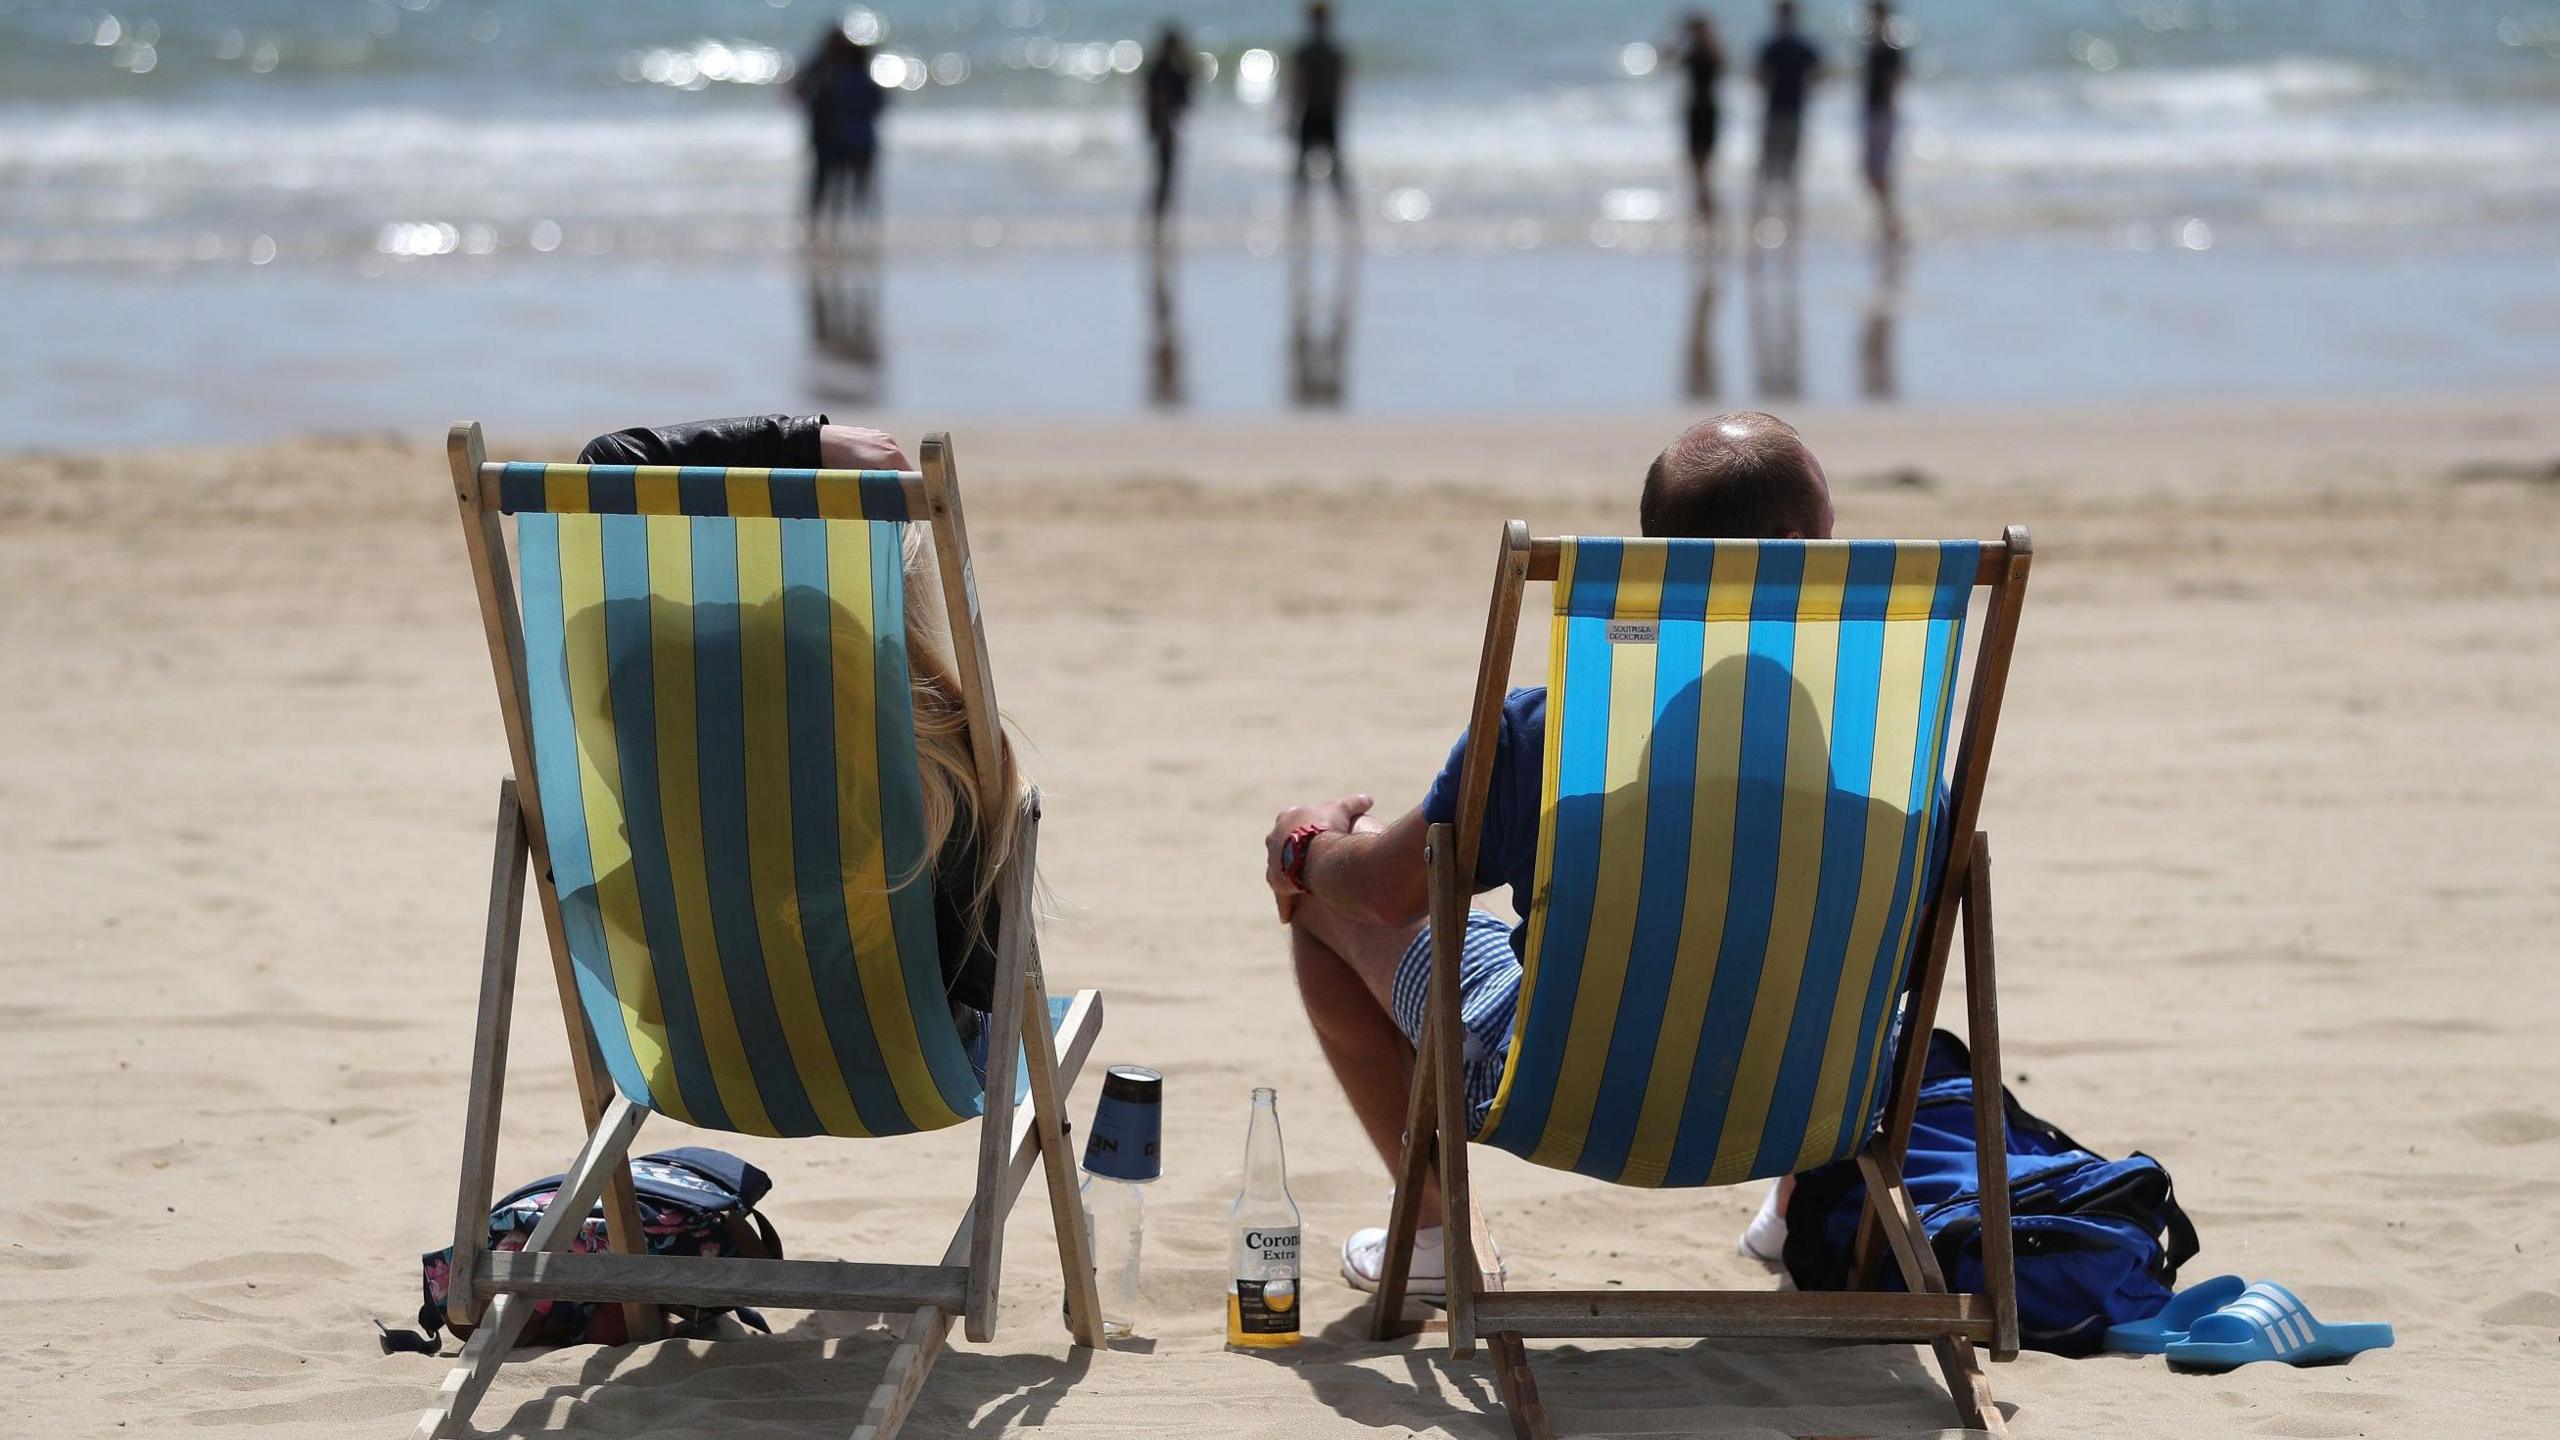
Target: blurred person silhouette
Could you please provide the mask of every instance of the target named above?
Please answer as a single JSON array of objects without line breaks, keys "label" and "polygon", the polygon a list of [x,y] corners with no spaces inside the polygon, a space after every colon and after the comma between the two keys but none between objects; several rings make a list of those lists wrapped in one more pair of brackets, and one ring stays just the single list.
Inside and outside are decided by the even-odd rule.
[{"label": "blurred person silhouette", "polygon": [[1878,210],[1881,232],[1888,245],[1900,243],[1901,221],[1895,194],[1894,171],[1900,92],[1906,73],[1911,35],[1908,27],[1893,14],[1887,0],[1871,0],[1867,14],[1868,40],[1863,73],[1861,142],[1863,175]]},{"label": "blurred person silhouette", "polygon": [[1725,55],[1709,16],[1693,10],[1684,17],[1678,47],[1686,87],[1685,120],[1685,152],[1692,182],[1694,211],[1701,224],[1712,224],[1715,208],[1710,168],[1719,137],[1721,116],[1719,90],[1725,67]]},{"label": "blurred person silhouette", "polygon": [[1330,304],[1318,306],[1314,259],[1305,246],[1292,246],[1290,253],[1290,401],[1297,408],[1341,408],[1345,399],[1347,350],[1357,293],[1358,250],[1344,250],[1334,272]]},{"label": "blurred person silhouette", "polygon": [[1155,169],[1150,211],[1154,228],[1160,233],[1170,209],[1180,127],[1192,102],[1196,60],[1179,27],[1169,20],[1163,27],[1142,76],[1141,95],[1144,123],[1152,151]]},{"label": "blurred person silhouette", "polygon": [[1782,197],[1788,234],[1792,235],[1800,224],[1801,210],[1798,178],[1804,116],[1822,63],[1819,51],[1800,33],[1795,0],[1775,0],[1772,33],[1758,54],[1754,71],[1765,100],[1760,163],[1754,194],[1754,223],[1770,214],[1773,197]]},{"label": "blurred person silhouette", "polygon": [[812,358],[810,389],[813,396],[829,403],[875,408],[885,401],[885,361],[878,324],[881,272],[876,256],[839,260],[812,255],[805,265]]},{"label": "blurred person silhouette", "polygon": [[1349,175],[1340,150],[1340,122],[1349,69],[1348,58],[1332,37],[1329,4],[1324,0],[1314,0],[1306,7],[1307,35],[1291,57],[1289,121],[1294,131],[1296,150],[1292,183],[1292,215],[1303,213],[1307,187],[1315,175],[1316,158],[1320,153],[1334,194],[1337,218],[1353,221]]},{"label": "blurred person silhouette", "polygon": [[1174,289],[1171,247],[1161,243],[1150,247],[1147,380],[1148,403],[1158,410],[1179,410],[1188,403],[1182,339]]},{"label": "blurred person silhouette", "polygon": [[872,47],[853,40],[841,25],[830,27],[793,82],[794,93],[807,117],[812,165],[807,205],[809,234],[812,245],[829,245],[848,219],[861,224],[875,221],[874,177],[878,152],[879,121],[889,95],[871,74]]}]

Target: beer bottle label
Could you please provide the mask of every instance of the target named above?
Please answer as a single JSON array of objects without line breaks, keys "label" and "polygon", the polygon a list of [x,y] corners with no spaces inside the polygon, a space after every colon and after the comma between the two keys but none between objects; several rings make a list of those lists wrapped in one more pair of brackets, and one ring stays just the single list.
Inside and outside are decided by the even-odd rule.
[{"label": "beer bottle label", "polygon": [[1241,1230],[1240,1273],[1235,1282],[1235,1310],[1232,1327],[1237,1336],[1294,1335],[1301,1329],[1298,1310],[1299,1230],[1249,1226]]},{"label": "beer bottle label", "polygon": [[1300,1235],[1298,1230],[1248,1226],[1242,1232],[1241,1269],[1250,1270],[1258,1267],[1266,1273],[1283,1270],[1293,1278],[1298,1272]]},{"label": "beer bottle label", "polygon": [[1242,1336],[1297,1334],[1300,1328],[1295,1279],[1275,1278],[1267,1281],[1240,1279],[1236,1281],[1235,1330]]}]

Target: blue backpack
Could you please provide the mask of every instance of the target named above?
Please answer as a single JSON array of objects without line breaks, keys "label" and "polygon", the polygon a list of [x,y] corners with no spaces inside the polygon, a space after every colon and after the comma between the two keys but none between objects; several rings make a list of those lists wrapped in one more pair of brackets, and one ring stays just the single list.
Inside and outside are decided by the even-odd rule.
[{"label": "blue backpack", "polygon": [[[2022,1108],[2003,1086],[2021,1341],[2025,1348],[2075,1356],[2096,1353],[2110,1324],[2153,1316],[2168,1302],[2179,1267],[2199,1252],[2197,1233],[2176,1200],[2170,1176],[2157,1161],[2138,1152],[2126,1160],[2106,1160]],[[1906,1183],[1951,1290],[1979,1293],[1983,1288],[1971,1059],[1964,1044],[1943,1029],[1932,1034],[1905,1172]],[[1785,1263],[1797,1286],[1806,1291],[1845,1289],[1866,1190],[1853,1158],[1800,1175],[1789,1208]],[[1887,1266],[1887,1287],[1902,1289],[1899,1271]]]}]

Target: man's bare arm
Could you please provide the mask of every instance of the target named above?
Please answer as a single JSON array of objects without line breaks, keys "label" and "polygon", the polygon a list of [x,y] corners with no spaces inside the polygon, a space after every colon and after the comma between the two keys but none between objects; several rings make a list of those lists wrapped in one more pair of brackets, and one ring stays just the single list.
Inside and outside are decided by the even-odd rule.
[{"label": "man's bare arm", "polygon": [[1402,925],[1424,918],[1429,908],[1425,853],[1428,825],[1419,806],[1389,825],[1345,833],[1324,833],[1314,838],[1301,874],[1308,892],[1350,918],[1378,925]]}]

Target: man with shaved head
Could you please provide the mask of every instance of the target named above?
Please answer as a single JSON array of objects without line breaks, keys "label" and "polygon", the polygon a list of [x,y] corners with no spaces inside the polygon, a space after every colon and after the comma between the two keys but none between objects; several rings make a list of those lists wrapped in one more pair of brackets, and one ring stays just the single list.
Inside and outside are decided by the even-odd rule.
[{"label": "man with shaved head", "polygon": [[[1432,823],[1454,822],[1465,744],[1463,734],[1420,804],[1390,825],[1373,817],[1373,797],[1361,794],[1281,811],[1266,839],[1266,877],[1290,939],[1302,1000],[1330,1066],[1391,1175],[1397,1164],[1430,967],[1425,837]],[[1828,539],[1835,516],[1823,469],[1792,425],[1764,412],[1733,412],[1691,426],[1656,457],[1645,475],[1638,510],[1641,532],[1655,538]],[[1516,913],[1529,910],[1539,835],[1546,692],[1537,687],[1512,690],[1500,716],[1474,891],[1509,888]],[[1521,975],[1526,929],[1474,909],[1461,946],[1460,979],[1467,1128],[1476,1129],[1493,1102],[1507,1056]],[[1354,1287],[1375,1290],[1385,1257],[1384,1227],[1355,1232],[1343,1245],[1342,1275]],[[1440,1226],[1426,1225],[1418,1235],[1409,1288],[1417,1298],[1439,1298],[1446,1290]],[[1425,1217],[1441,1213],[1437,1192],[1422,1196]]]}]

